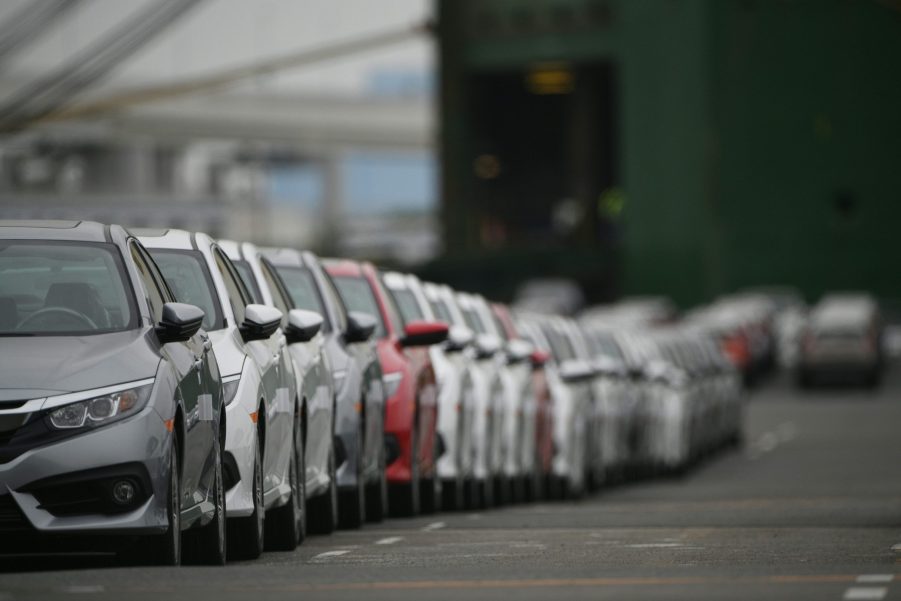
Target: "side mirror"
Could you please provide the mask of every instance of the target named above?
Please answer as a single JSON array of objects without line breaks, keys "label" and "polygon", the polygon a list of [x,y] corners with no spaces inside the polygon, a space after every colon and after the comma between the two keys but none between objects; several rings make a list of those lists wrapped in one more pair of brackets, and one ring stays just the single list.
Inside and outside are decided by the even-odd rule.
[{"label": "side mirror", "polygon": [[448,339],[449,331],[448,325],[442,322],[422,321],[412,321],[405,326],[403,339],[401,337],[400,344],[405,347],[429,346],[444,342]]},{"label": "side mirror", "polygon": [[561,365],[560,370],[560,375],[562,379],[568,383],[577,383],[589,381],[595,376],[595,370],[585,362],[580,360],[568,360]]},{"label": "side mirror", "polygon": [[202,325],[204,314],[203,310],[196,306],[183,303],[172,302],[164,304],[160,321],[154,328],[159,340],[162,344],[186,341],[196,334]]},{"label": "side mirror", "polygon": [[319,314],[313,311],[295,309],[289,311],[285,333],[287,343],[291,344],[307,342],[313,338],[320,330],[323,323],[323,317]]},{"label": "side mirror", "polygon": [[526,341],[521,339],[513,339],[506,344],[506,351],[507,359],[510,364],[519,364],[530,358],[533,351],[533,345]]},{"label": "side mirror", "polygon": [[487,334],[479,334],[475,340],[476,358],[480,360],[490,358],[496,355],[501,348],[500,340],[495,336]]},{"label": "side mirror", "polygon": [[459,352],[465,349],[472,344],[474,337],[471,331],[467,328],[460,326],[450,326],[447,339],[445,343],[445,351],[450,352]]},{"label": "side mirror", "polygon": [[239,327],[239,331],[242,337],[245,342],[268,339],[280,326],[283,315],[278,309],[264,305],[254,304],[246,305],[245,312],[245,318],[243,322]]},{"label": "side mirror", "polygon": [[550,360],[551,356],[549,352],[539,349],[535,349],[537,350],[533,350],[529,357],[530,361],[532,365],[535,369],[541,368]]},{"label": "side mirror", "polygon": [[371,338],[375,331],[377,323],[375,317],[366,313],[352,311],[347,314],[347,329],[344,334],[344,340],[348,343],[355,343],[366,342]]}]

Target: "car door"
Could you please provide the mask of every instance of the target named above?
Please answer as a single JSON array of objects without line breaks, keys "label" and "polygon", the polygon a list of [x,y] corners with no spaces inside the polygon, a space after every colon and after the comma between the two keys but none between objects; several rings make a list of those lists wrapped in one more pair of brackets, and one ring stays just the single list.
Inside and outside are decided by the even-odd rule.
[{"label": "car door", "polygon": [[[260,367],[266,403],[266,434],[263,453],[265,478],[264,489],[269,490],[283,483],[282,478],[286,475],[292,447],[288,442],[292,439],[294,419],[293,388],[293,372],[287,355],[285,338],[281,329],[267,339],[243,343],[244,350]],[[222,277],[237,326],[243,323],[245,308],[251,301],[251,296],[231,261],[219,247],[214,245],[211,249],[218,269]]]},{"label": "car door", "polygon": [[[379,470],[379,460],[383,443],[384,411],[384,394],[382,384],[382,375],[374,341],[346,344],[342,335],[338,340],[347,358],[348,377],[352,377],[358,391],[354,402],[362,401],[365,405],[366,416],[364,438],[364,450],[362,455],[364,475],[371,477]],[[318,264],[314,268],[324,297],[338,318],[339,329],[342,333],[347,330],[346,309],[337,290],[330,278]]]},{"label": "car door", "polygon": [[[218,368],[213,356],[208,355],[210,345],[205,333],[200,332],[186,342],[169,343],[162,346],[161,353],[173,367],[178,381],[177,392],[184,414],[185,423],[182,475],[182,508],[188,508],[202,501],[210,484],[212,445],[217,441],[218,405],[221,401],[218,386]],[[129,243],[130,252],[140,277],[155,323],[160,321],[163,304],[175,301],[157,266],[136,240]],[[215,380],[216,391],[211,390]]]}]

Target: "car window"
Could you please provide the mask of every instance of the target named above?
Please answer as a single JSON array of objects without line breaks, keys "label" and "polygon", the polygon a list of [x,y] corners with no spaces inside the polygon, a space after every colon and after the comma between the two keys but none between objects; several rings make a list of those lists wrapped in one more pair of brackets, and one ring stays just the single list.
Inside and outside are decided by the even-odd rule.
[{"label": "car window", "polygon": [[318,313],[325,318],[322,326],[323,331],[329,331],[331,328],[322,298],[316,285],[312,272],[307,267],[298,267],[280,266],[275,268],[278,275],[291,301],[294,308],[309,310]]},{"label": "car window", "polygon": [[339,331],[346,331],[347,327],[347,319],[346,317],[347,309],[334,285],[332,279],[321,269],[319,273],[321,277],[323,294],[328,297],[328,300],[335,309],[335,314]]},{"label": "car window", "polygon": [[194,305],[204,311],[203,329],[211,331],[225,327],[223,312],[216,298],[215,287],[203,256],[199,251],[163,249],[151,249],[150,252],[177,301]]},{"label": "car window", "polygon": [[557,361],[560,362],[575,358],[575,352],[568,338],[556,327],[548,325],[545,329],[546,336],[551,347],[551,351]]},{"label": "car window", "polygon": [[283,325],[287,323],[288,313],[290,310],[290,303],[283,293],[283,289],[267,263],[263,262],[261,265],[261,270],[265,284],[268,288],[273,301],[273,305],[283,313]]},{"label": "car window", "polygon": [[405,324],[417,320],[422,320],[424,317],[418,302],[413,292],[405,287],[400,289],[392,289],[391,293],[399,309]]},{"label": "car window", "polygon": [[217,248],[213,248],[213,253],[216,263],[224,282],[229,301],[236,323],[240,325],[244,322],[246,305],[251,303],[251,298],[250,294],[246,289],[238,274],[232,267],[231,262],[223,252]]},{"label": "car window", "polygon": [[332,279],[345,305],[349,311],[357,311],[370,314],[376,319],[376,337],[383,338],[387,335],[386,327],[379,307],[368,281],[362,277],[348,276],[337,276]]},{"label": "car window", "polygon": [[134,242],[129,247],[131,252],[133,261],[138,271],[144,290],[145,297],[151,310],[154,322],[157,323],[162,319],[162,310],[165,303],[165,293],[160,289],[159,285],[155,279],[154,273],[150,267],[151,262],[147,260],[139,247]]},{"label": "car window", "polygon": [[255,277],[254,277],[251,266],[248,261],[242,259],[240,260],[232,260],[232,263],[246,289],[250,293],[252,302],[258,304],[263,304],[263,297]]},{"label": "car window", "polygon": [[474,309],[469,307],[461,307],[462,314],[467,325],[470,329],[478,334],[482,334],[486,333],[486,328]]},{"label": "car window", "polygon": [[430,305],[433,312],[438,319],[452,326],[453,321],[448,309],[442,300],[431,300]]},{"label": "car window", "polygon": [[69,335],[112,332],[138,327],[138,317],[128,288],[123,262],[118,248],[110,244],[4,241],[0,248],[0,335]]},{"label": "car window", "polygon": [[384,286],[380,278],[376,277],[372,279],[374,286],[378,289],[380,298],[383,300],[384,306],[390,322],[394,331],[401,335],[404,330],[404,324],[398,307],[394,299]]}]

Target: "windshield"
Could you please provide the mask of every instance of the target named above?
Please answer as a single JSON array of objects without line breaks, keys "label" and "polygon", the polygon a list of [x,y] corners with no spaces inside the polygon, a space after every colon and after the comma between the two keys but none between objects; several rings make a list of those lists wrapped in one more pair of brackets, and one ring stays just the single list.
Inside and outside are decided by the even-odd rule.
[{"label": "windshield", "polygon": [[3,241],[0,245],[0,335],[10,336],[61,335],[85,335],[120,331],[137,327],[137,316],[132,295],[126,285],[126,277],[120,253],[114,245],[86,243],[56,242]]},{"label": "windshield", "polygon": [[361,277],[337,276],[332,278],[348,311],[356,311],[372,315],[376,320],[376,337],[381,338],[386,337],[386,327],[369,283]]},{"label": "windshield", "polygon": [[446,323],[452,326],[453,321],[449,311],[445,304],[439,300],[431,300],[430,303],[431,308],[437,319]]},{"label": "windshield", "polygon": [[263,304],[262,295],[260,289],[254,276],[250,264],[245,260],[231,260],[245,286],[251,294],[252,302],[258,304]]},{"label": "windshield", "polygon": [[[325,317],[326,312],[312,273],[309,269],[302,267],[283,267],[276,267],[276,271],[295,308],[313,311]],[[328,331],[329,326],[327,318],[322,325],[323,331]]]},{"label": "windshield", "polygon": [[468,327],[473,331],[479,334],[483,334],[487,332],[486,328],[474,309],[470,307],[461,307],[461,311]]},{"label": "windshield", "polygon": [[148,249],[177,300],[184,303],[195,305],[204,311],[203,328],[209,331],[220,329],[225,326],[220,304],[215,300],[213,283],[205,261],[201,253],[197,251]]},{"label": "windshield", "polygon": [[424,316],[413,292],[408,289],[392,289],[391,293],[401,313],[403,320],[407,324],[413,321],[424,319]]}]

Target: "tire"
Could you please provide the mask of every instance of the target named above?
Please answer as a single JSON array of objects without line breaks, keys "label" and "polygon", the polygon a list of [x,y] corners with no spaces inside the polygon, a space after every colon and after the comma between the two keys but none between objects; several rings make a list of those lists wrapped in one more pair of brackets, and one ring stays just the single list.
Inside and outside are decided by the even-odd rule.
[{"label": "tire", "polygon": [[260,448],[260,440],[258,436],[255,451],[253,473],[253,488],[252,493],[254,505],[253,512],[250,516],[239,518],[234,518],[227,521],[228,529],[227,538],[229,542],[228,554],[229,559],[250,560],[258,558],[263,552],[265,541],[265,509],[263,505],[263,493],[262,460]]},{"label": "tire", "polygon": [[414,427],[412,437],[411,451],[410,482],[404,483],[393,483],[390,488],[390,505],[393,516],[400,517],[416,517],[420,512],[420,472],[418,446],[418,428]]},{"label": "tire", "polygon": [[437,477],[426,479],[422,479],[420,485],[420,506],[421,514],[430,515],[438,512],[441,508],[442,495],[440,490],[441,484]]},{"label": "tire", "polygon": [[444,511],[461,511],[466,507],[465,500],[466,487],[464,482],[459,478],[452,480],[443,480],[441,483],[441,506]]},{"label": "tire", "polygon": [[169,456],[169,477],[167,485],[167,504],[166,508],[168,525],[167,533],[152,536],[148,541],[140,541],[125,558],[128,564],[132,558],[139,564],[162,566],[177,566],[181,564],[182,556],[182,541],[180,511],[181,487],[179,463],[179,447],[177,438],[173,435]]},{"label": "tire", "polygon": [[357,431],[358,451],[356,465],[356,482],[352,488],[340,491],[339,502],[339,514],[341,527],[347,529],[359,529],[366,520],[366,488],[362,474],[362,469],[364,442],[362,427],[362,421],[359,422]]},{"label": "tire", "polygon": [[280,551],[292,551],[304,541],[306,531],[305,494],[305,449],[300,420],[295,420],[291,459],[288,473],[291,489],[291,497],[285,505],[271,510],[266,520],[266,539],[270,549]]},{"label": "tire", "polygon": [[223,440],[218,440],[215,446],[214,489],[213,493],[214,511],[213,517],[208,524],[185,533],[184,557],[187,562],[199,565],[210,565],[223,566],[226,562],[227,542],[225,508],[222,467],[222,448]]},{"label": "tire", "polygon": [[380,446],[379,461],[379,473],[377,482],[367,486],[366,497],[366,521],[374,523],[378,523],[382,522],[388,512],[389,505],[388,492],[388,486],[386,472],[386,452],[383,439]]},{"label": "tire", "polygon": [[338,509],[339,505],[334,450],[333,445],[329,452],[328,467],[330,478],[329,491],[310,500],[308,504],[309,514],[308,526],[311,533],[320,534],[331,534],[338,527]]},{"label": "tire", "polygon": [[494,492],[494,479],[490,476],[485,479],[476,481],[478,504],[477,506],[482,509],[489,509],[496,506]]}]

